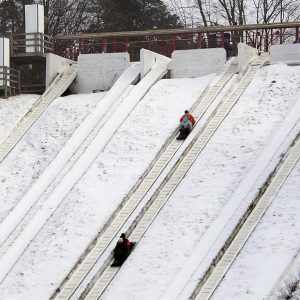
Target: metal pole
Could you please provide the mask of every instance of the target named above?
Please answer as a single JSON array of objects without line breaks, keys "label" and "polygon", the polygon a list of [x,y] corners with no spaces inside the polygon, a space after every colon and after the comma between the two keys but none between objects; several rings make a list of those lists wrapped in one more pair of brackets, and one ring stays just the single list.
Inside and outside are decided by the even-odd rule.
[{"label": "metal pole", "polygon": [[177,35],[175,35],[177,34],[173,35],[172,48],[172,52],[176,50],[176,43]]},{"label": "metal pole", "polygon": [[107,39],[108,38],[104,37],[102,39],[102,53],[106,53],[107,51]]},{"label": "metal pole", "polygon": [[113,53],[117,52],[116,51],[116,40],[117,39],[113,38]]},{"label": "metal pole", "polygon": [[201,49],[201,34],[202,33],[198,32],[197,37],[197,45],[198,49]]},{"label": "metal pole", "polygon": [[128,52],[128,37],[125,37],[124,47],[124,51],[127,52]]},{"label": "metal pole", "polygon": [[268,42],[269,37],[267,29],[265,31],[265,52],[268,52],[269,51],[268,46],[269,40]]},{"label": "metal pole", "polygon": [[271,36],[270,45],[273,45],[273,29],[271,29]]},{"label": "metal pole", "polygon": [[225,39],[224,32],[222,32],[221,35],[221,45],[224,49],[224,43]]}]

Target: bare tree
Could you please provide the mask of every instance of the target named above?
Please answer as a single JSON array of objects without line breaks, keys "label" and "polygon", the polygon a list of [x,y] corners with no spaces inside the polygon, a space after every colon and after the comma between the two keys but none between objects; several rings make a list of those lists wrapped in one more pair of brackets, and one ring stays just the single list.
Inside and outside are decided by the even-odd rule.
[{"label": "bare tree", "polygon": [[192,28],[198,25],[200,20],[199,21],[199,17],[197,13],[197,9],[194,4],[194,0],[169,0],[167,4],[171,12],[177,15],[179,18],[184,27],[192,27]]},{"label": "bare tree", "polygon": [[44,6],[46,22],[45,33],[50,35],[63,34],[69,34],[81,32],[87,28],[88,20],[87,8],[91,1],[81,0],[70,0],[66,1],[62,0],[40,0],[36,2]]},{"label": "bare tree", "polygon": [[252,0],[255,8],[256,22],[259,23],[285,22],[299,19],[300,13],[300,4],[299,0]]}]

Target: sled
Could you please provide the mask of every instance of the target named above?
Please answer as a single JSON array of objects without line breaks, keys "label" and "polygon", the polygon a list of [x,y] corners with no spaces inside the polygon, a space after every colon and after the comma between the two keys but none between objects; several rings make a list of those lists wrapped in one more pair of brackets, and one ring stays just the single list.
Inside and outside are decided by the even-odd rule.
[{"label": "sled", "polygon": [[119,262],[114,259],[114,260],[110,266],[113,267],[120,267],[125,261],[128,257],[132,251],[136,244],[136,242],[130,242],[130,251],[127,257],[125,258],[123,259],[125,260],[119,261]]},{"label": "sled", "polygon": [[185,140],[189,134],[191,132],[187,129],[180,129],[180,133],[178,137],[175,139],[180,140]]}]

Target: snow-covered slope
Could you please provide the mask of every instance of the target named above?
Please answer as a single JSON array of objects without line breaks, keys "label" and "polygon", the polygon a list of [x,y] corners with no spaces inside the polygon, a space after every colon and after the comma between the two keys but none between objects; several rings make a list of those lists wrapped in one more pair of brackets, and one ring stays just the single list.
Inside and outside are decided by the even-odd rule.
[{"label": "snow-covered slope", "polygon": [[123,267],[102,298],[107,299],[117,299],[126,295],[125,299],[163,299],[165,292],[186,262],[190,261],[192,254],[195,264],[198,264],[197,255],[193,250],[201,247],[201,239],[207,230],[216,220],[222,209],[272,137],[280,127],[284,119],[299,98],[300,67],[292,68],[282,64],[266,67],[260,70],[237,104],[206,147],[150,228]]},{"label": "snow-covered slope", "polygon": [[[289,67],[283,64],[264,67],[259,72],[171,197],[132,254],[125,263],[102,298],[107,299],[161,299],[187,261],[193,260],[198,263],[196,249],[201,246],[201,239],[212,223],[216,221],[222,209],[276,132],[300,96],[300,67]],[[92,239],[155,156],[167,137],[173,132],[184,109],[191,107],[213,77],[209,75],[203,78],[162,80],[156,84],[134,110],[112,138],[91,167],[64,200],[56,212],[39,233],[6,278],[0,285],[0,299],[48,299]],[[213,299],[262,299],[271,289],[287,266],[300,245],[294,242],[300,225],[299,220],[300,208],[297,202],[299,195],[299,162],[263,220],[217,291]],[[59,98],[0,166],[0,215],[2,220],[20,199],[60,150],[89,111],[95,107],[103,95],[95,94]],[[14,106],[18,104],[20,113],[10,120],[7,116],[6,126],[11,128],[25,109],[26,102],[8,105],[6,100],[0,100],[0,105],[6,104],[5,112],[14,111]],[[254,274],[262,261],[267,261],[270,271],[261,268],[262,278],[270,278],[266,288],[256,282]],[[270,265],[285,253],[286,257],[282,263],[276,261],[275,267]],[[1,124],[1,137],[5,127]],[[277,275],[269,276],[271,270]]]},{"label": "snow-covered slope", "polygon": [[[210,75],[202,78],[178,80],[163,80],[154,86],[114,136],[99,157],[63,202],[61,206],[31,244],[1,286],[1,294],[4,298],[17,297],[21,293],[23,299],[32,299],[32,295],[38,298],[47,298],[68,272],[91,240],[109,217],[111,213],[147,167],[166,139],[177,126],[179,117],[185,109],[190,107],[198,98],[207,85],[214,76]],[[23,288],[24,280],[28,276],[33,278]],[[88,102],[91,95],[77,97]],[[73,120],[66,113],[65,120]],[[76,96],[72,96],[75,103]],[[32,250],[35,254],[32,258]],[[45,269],[50,271],[44,273]]]},{"label": "snow-covered slope", "polygon": [[[99,94],[70,96],[56,99],[48,109],[46,113],[41,116],[31,130],[28,131],[4,161],[0,164],[0,179],[1,185],[0,189],[1,203],[0,222],[5,218],[10,210],[14,207],[43,172],[49,164],[64,146],[78,126],[103,97],[104,93]],[[1,133],[14,125],[21,117],[26,112],[29,105],[36,96],[24,96],[24,99],[20,99],[20,95],[8,100],[1,100],[1,105],[5,103],[6,107],[4,111],[0,110],[1,114],[5,121],[1,127]],[[12,115],[16,115],[13,122],[10,121]],[[10,108],[11,112],[8,111],[8,103],[10,103]],[[17,115],[17,111],[24,112]]]}]

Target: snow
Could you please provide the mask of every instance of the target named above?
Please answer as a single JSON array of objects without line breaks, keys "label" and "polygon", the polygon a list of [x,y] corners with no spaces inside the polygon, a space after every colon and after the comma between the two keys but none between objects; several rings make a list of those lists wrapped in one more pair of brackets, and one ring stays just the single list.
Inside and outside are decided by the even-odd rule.
[{"label": "snow", "polygon": [[[213,225],[221,221],[222,211],[230,201],[234,193],[255,165],[258,157],[267,153],[268,145],[283,126],[287,116],[291,115],[300,96],[300,67],[288,67],[284,63],[265,67],[260,70],[195,162],[103,295],[101,299],[168,299],[168,294],[186,300],[192,286],[186,285],[183,294],[176,290],[176,282],[185,282],[191,275],[185,267],[192,262],[200,264],[198,250],[202,248],[205,236]],[[78,171],[68,178],[75,179],[55,212],[51,212],[47,221],[34,237],[32,230],[28,230],[32,240],[28,247],[24,244],[21,256],[0,285],[0,299],[48,299],[61,282],[125,196],[147,168],[166,140],[178,125],[178,119],[184,110],[191,107],[214,76],[209,75],[204,77],[191,79],[164,79],[155,84],[141,101],[128,106],[120,98],[120,105],[111,112],[111,122],[105,121],[102,129],[106,127],[97,143],[98,150],[94,152],[94,158],[87,156],[81,166],[91,165],[79,175]],[[213,299],[261,299],[271,292],[299,250],[299,188],[300,162],[295,168],[233,265],[215,294]],[[39,179],[54,159],[68,142],[87,116],[95,110],[105,95],[100,93],[89,95],[75,95],[58,98],[48,109],[0,165],[0,222],[4,219]],[[0,124],[2,141],[30,106],[36,95],[12,97],[10,104],[5,100],[0,100],[0,114],[6,120]],[[50,197],[52,203],[58,199],[63,191],[53,193],[49,191],[16,231],[21,232],[21,227],[30,224],[30,220],[40,207],[53,209],[47,201]],[[5,253],[13,239],[9,239],[0,250],[1,255]],[[125,92],[131,94],[133,87]]]},{"label": "snow", "polygon": [[[27,132],[24,137],[16,146],[1,164],[0,180],[1,184],[0,194],[1,196],[1,203],[0,222],[6,217],[8,213],[19,201],[22,197],[25,191],[29,189],[49,164],[59,152],[88,113],[96,106],[98,101],[103,97],[103,93],[86,96],[70,96],[56,99],[48,110],[47,114],[43,114],[36,122],[34,129]],[[20,96],[10,98],[12,112],[16,110],[25,111],[37,96],[24,96],[24,100],[20,101]],[[1,126],[1,132],[6,129],[9,120],[7,119],[3,130]]]},{"label": "snow", "polygon": [[241,251],[215,293],[212,299],[242,299],[266,299],[274,285],[285,271],[286,266],[288,265],[300,248],[300,221],[300,204],[299,200],[300,194],[300,160],[288,178],[285,184],[276,197],[259,224]]},{"label": "snow", "polygon": [[[18,258],[23,252],[34,237],[40,230],[76,183],[82,176],[93,162],[99,153],[106,145],[110,139],[144,95],[154,82],[158,80],[161,75],[166,69],[166,64],[157,64],[137,85],[129,94],[121,104],[116,111],[107,121],[94,139],[82,155],[78,159],[74,165],[55,188],[48,198],[20,235],[14,242],[8,251],[1,257],[0,262],[1,267],[0,272],[0,280],[2,280],[10,270]],[[49,167],[33,187],[33,191],[29,191],[20,202],[20,206],[17,207],[17,213],[8,215],[8,219],[11,215],[13,220],[4,224],[3,235],[8,236],[7,230],[11,230],[12,223],[15,225],[26,213],[29,208],[43,192],[45,188],[45,182],[51,182],[59,165],[63,165],[68,157],[69,148],[72,148],[73,140],[67,150],[63,149],[59,155],[63,152],[63,155],[58,160],[54,160],[54,167]],[[75,140],[79,141],[84,140],[76,135]],[[86,135],[84,127],[80,135]],[[79,147],[80,142],[76,143]],[[15,218],[18,221],[14,222]]]},{"label": "snow", "polygon": [[[30,299],[33,293],[36,297],[47,297],[53,292],[53,288],[62,281],[67,272],[76,262],[78,258],[91,240],[101,228],[112,212],[153,159],[166,139],[177,126],[179,117],[185,109],[190,107],[198,98],[214,75],[210,75],[202,78],[177,80],[162,80],[154,86],[143,100],[119,129],[110,141],[101,154],[67,197],[54,215],[31,244],[10,274],[14,273],[13,277],[9,275],[1,287],[1,296],[17,297],[21,293],[23,299]],[[24,279],[27,275],[33,278],[24,288]],[[44,270],[48,267],[51,272],[38,272],[35,270]],[[84,97],[87,101],[89,96],[80,95],[82,101]],[[12,289],[7,289],[7,285],[13,285]],[[163,131],[160,125],[163,119]],[[13,295],[10,290],[14,290]]]},{"label": "snow", "polygon": [[37,95],[24,95],[12,97],[8,99],[0,99],[0,129],[1,127],[0,136],[0,143],[2,143],[8,136],[12,130],[25,114],[34,102],[39,96]]},{"label": "snow", "polygon": [[[139,74],[139,64],[135,63],[124,72],[111,90],[106,94],[104,98],[91,113],[81,124],[45,171],[21,200],[14,208],[12,212],[6,217],[0,225],[0,245],[2,244],[19,223],[28,211],[43,194],[48,186],[76,153],[80,147],[87,139],[92,131],[99,131],[99,123],[102,129],[104,125],[110,110],[116,109],[115,106],[119,105],[127,106],[129,103],[122,103],[123,97],[119,97],[122,93],[128,96],[127,88],[131,89],[128,85],[134,81]],[[87,151],[83,159],[86,165],[87,158],[93,160],[93,156],[91,156],[91,149],[94,147],[89,147],[90,151]],[[98,139],[93,143],[99,144]],[[108,133],[106,140],[111,136]],[[63,197],[63,196],[60,190],[59,195]],[[103,135],[99,139],[103,141]],[[53,207],[53,201],[50,200]],[[73,173],[70,177],[74,177]],[[55,199],[59,199],[57,195]],[[34,227],[37,228],[36,224]],[[122,106],[120,110],[122,111]]]},{"label": "snow", "polygon": [[[299,68],[294,69],[281,65],[277,65],[264,68],[260,70],[238,102],[199,157],[144,236],[134,251],[134,255],[130,256],[102,298],[107,299],[115,299],[125,295],[125,299],[161,299],[166,291],[190,257],[196,247],[201,247],[201,242],[204,235],[213,222],[217,220],[218,215],[253,164],[280,126],[285,117],[293,107],[299,94]],[[135,276],[127,276],[127,274],[138,274]]]}]

